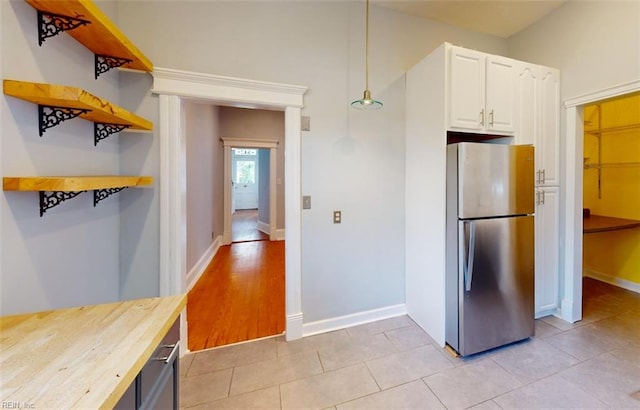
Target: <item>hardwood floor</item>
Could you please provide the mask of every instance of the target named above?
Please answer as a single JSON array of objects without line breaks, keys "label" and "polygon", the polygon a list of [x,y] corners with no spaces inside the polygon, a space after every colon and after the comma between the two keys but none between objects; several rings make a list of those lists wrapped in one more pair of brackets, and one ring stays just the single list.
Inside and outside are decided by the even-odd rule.
[{"label": "hardwood floor", "polygon": [[194,351],[280,334],[284,331],[285,325],[284,262],[285,250],[284,241],[257,241],[236,243],[220,247],[216,255],[201,278],[189,293],[187,307],[188,333],[188,346],[190,351]]},{"label": "hardwood floor", "polygon": [[237,210],[232,217],[232,242],[240,242],[260,240],[267,240],[269,239],[268,235],[262,232],[257,229],[258,214],[258,210]]}]

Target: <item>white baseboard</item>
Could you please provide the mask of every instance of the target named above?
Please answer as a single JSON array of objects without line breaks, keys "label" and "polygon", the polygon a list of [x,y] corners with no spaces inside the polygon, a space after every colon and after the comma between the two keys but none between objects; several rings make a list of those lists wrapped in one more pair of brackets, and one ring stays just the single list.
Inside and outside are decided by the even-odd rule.
[{"label": "white baseboard", "polygon": [[268,235],[270,234],[270,226],[268,223],[258,220],[257,223],[257,228],[259,231],[264,233]]},{"label": "white baseboard", "polygon": [[309,336],[364,324],[384,319],[405,315],[407,314],[405,303],[386,307],[352,314],[334,318],[303,324],[302,329],[304,337]]},{"label": "white baseboard", "polygon": [[640,294],[640,284],[616,277],[592,270],[584,269],[583,271],[583,275],[597,280],[617,286]]},{"label": "white baseboard", "polygon": [[217,252],[223,241],[223,237],[219,235],[205,252],[202,256],[194,266],[188,273],[186,277],[187,288],[187,292],[190,291],[204,272]]},{"label": "white baseboard", "polygon": [[285,240],[285,229],[275,229],[274,232],[272,240],[280,241]]}]

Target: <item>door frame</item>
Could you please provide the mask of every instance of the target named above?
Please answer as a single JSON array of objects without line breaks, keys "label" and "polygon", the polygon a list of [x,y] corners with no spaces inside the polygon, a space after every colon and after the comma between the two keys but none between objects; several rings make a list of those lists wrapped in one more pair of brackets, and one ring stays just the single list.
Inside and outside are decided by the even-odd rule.
[{"label": "door frame", "polygon": [[223,173],[224,183],[224,221],[223,244],[230,244],[232,241],[232,192],[231,175],[232,157],[231,148],[245,148],[270,149],[269,180],[269,240],[277,240],[277,196],[276,192],[277,156],[278,140],[267,140],[243,138],[235,138],[221,137],[224,149],[224,169]]},{"label": "door frame", "polygon": [[560,284],[563,290],[561,304],[561,318],[572,323],[582,319],[582,287],[583,263],[582,258],[583,246],[582,242],[583,228],[583,151],[584,147],[583,112],[584,106],[596,102],[614,98],[627,94],[640,92],[640,79],[592,92],[564,100],[566,116],[565,178],[566,196],[564,211],[564,241],[566,245],[564,249],[564,274]]},{"label": "door frame", "polygon": [[[286,340],[301,339],[303,319],[301,297],[301,148],[301,111],[307,87],[251,80],[156,67],[152,73],[153,79],[152,93],[158,94],[159,106],[158,132],[160,157],[159,166],[159,202],[160,224],[159,296],[182,294],[186,293],[186,146],[184,108],[183,99],[194,99],[216,105],[277,110],[285,112],[285,290]],[[187,346],[186,317],[183,311],[182,317],[181,336],[185,342],[182,346]]]}]

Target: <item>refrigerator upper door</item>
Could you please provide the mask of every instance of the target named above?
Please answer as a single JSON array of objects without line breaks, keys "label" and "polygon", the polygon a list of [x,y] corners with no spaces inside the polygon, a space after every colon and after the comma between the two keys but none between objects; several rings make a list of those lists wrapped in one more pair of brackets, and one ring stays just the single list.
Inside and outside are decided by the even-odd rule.
[{"label": "refrigerator upper door", "polygon": [[531,214],[534,213],[534,148],[530,145],[507,145],[480,143],[458,143],[457,148],[458,172],[458,217],[462,219]]},{"label": "refrigerator upper door", "polygon": [[519,216],[515,217],[459,221],[459,232],[460,238],[458,282],[459,326],[459,342],[458,351],[463,355],[473,354],[533,336],[534,326],[534,216]]}]

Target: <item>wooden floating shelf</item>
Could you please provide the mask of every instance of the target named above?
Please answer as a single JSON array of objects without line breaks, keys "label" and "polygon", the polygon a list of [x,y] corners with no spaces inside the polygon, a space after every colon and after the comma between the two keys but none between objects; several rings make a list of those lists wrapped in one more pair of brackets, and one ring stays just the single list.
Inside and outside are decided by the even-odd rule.
[{"label": "wooden floating shelf", "polygon": [[80,117],[96,123],[125,125],[134,130],[141,130],[150,131],[154,128],[151,122],[82,89],[76,87],[10,80],[4,79],[4,94],[12,96],[42,106],[88,110],[88,112],[79,114]]},{"label": "wooden floating shelf", "polygon": [[147,186],[153,184],[153,177],[149,176],[47,176],[43,177],[3,177],[3,189],[6,191],[56,191],[73,192],[102,189],[115,188]]},{"label": "wooden floating shelf", "polygon": [[92,190],[94,197],[94,207],[101,201],[114,194],[128,187],[141,187],[151,185],[154,177],[146,176],[48,176],[44,177],[3,177],[3,191],[35,191],[40,193],[40,216],[42,217],[47,210],[56,206],[69,199],[73,198],[86,191]]},{"label": "wooden floating shelf", "polygon": [[[96,5],[93,1],[85,0],[24,0],[41,13],[79,20],[81,24],[68,29],[67,33],[74,38],[97,56],[106,56],[129,60],[120,66],[127,68],[149,72],[153,71],[153,64],[118,28]],[[61,24],[54,23],[52,28],[64,31]],[[41,42],[45,40],[41,38]]]}]

